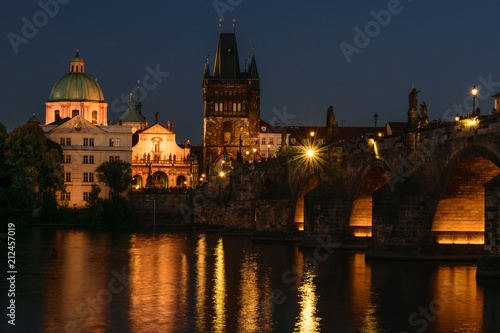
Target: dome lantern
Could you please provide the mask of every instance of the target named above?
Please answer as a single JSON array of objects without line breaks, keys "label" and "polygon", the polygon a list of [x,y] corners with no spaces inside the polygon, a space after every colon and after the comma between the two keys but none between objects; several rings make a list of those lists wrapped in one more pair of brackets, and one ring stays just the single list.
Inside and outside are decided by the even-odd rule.
[{"label": "dome lantern", "polygon": [[84,73],[84,66],[85,62],[83,60],[79,55],[79,51],[77,49],[75,57],[72,58],[70,62],[70,73]]}]

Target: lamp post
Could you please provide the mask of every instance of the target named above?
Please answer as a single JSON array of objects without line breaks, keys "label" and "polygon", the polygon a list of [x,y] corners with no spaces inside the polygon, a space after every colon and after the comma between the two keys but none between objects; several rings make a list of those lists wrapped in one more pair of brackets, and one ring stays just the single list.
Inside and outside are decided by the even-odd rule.
[{"label": "lamp post", "polygon": [[473,109],[472,116],[475,116],[476,111],[475,108],[475,102],[476,96],[478,92],[478,90],[474,84],[473,90],[472,88],[471,92],[473,96]]},{"label": "lamp post", "polygon": [[267,148],[268,146],[268,159],[270,159],[270,144],[268,144]]},{"label": "lamp post", "polygon": [[254,159],[253,157],[254,164],[256,161],[256,148],[253,148]]},{"label": "lamp post", "polygon": [[378,115],[376,112],[373,116],[374,120],[375,127],[374,132],[376,137],[376,129],[377,125]]}]

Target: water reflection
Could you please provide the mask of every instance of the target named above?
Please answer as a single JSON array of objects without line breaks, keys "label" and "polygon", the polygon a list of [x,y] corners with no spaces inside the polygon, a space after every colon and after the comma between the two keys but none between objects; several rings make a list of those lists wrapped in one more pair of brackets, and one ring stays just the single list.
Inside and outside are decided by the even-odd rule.
[{"label": "water reflection", "polygon": [[256,261],[256,254],[245,251],[243,262],[242,262],[240,271],[241,279],[239,291],[240,295],[240,309],[238,319],[238,323],[239,331],[244,332],[255,332],[258,328],[259,304],[258,272],[258,265]]},{"label": "water reflection", "polygon": [[371,266],[365,262],[365,253],[354,253],[352,259],[350,276],[351,274],[351,293],[352,307],[355,314],[355,318],[361,318],[362,324],[360,328],[361,332],[377,332],[381,331],[379,320],[376,313],[378,305],[375,298],[376,294],[372,291],[371,276]]},{"label": "water reflection", "polygon": [[206,235],[200,235],[196,247],[196,253],[197,257],[196,268],[197,272],[196,287],[196,323],[197,331],[201,332],[205,330],[206,320],[206,312],[205,308],[206,294],[206,259],[207,255],[206,242]]},{"label": "water reflection", "polygon": [[187,302],[187,287],[188,280],[182,277],[187,277],[187,264],[182,256],[184,242],[182,238],[177,238],[170,235],[160,235],[152,237],[140,235],[132,235],[130,242],[130,314],[129,316],[133,332],[156,331],[159,326],[165,331],[173,331],[181,329],[187,325],[185,321],[185,308],[181,305]]},{"label": "water reflection", "polygon": [[100,235],[96,242],[92,243],[87,232],[79,231],[71,231],[67,232],[56,232],[55,246],[58,250],[58,258],[52,258],[46,274],[44,283],[47,314],[46,327],[48,331],[65,329],[100,332],[105,330],[109,321],[107,306],[110,300],[107,283],[108,269],[107,264],[95,259],[95,257],[106,257],[109,240],[108,235]]},{"label": "water reflection", "polygon": [[296,322],[294,332],[305,333],[311,333],[320,332],[320,320],[322,319],[317,316],[317,304],[318,298],[314,281],[314,279],[317,275],[311,270],[306,270],[303,275],[303,283],[298,289],[300,297],[299,306],[300,304],[300,314]]},{"label": "water reflection", "polygon": [[453,326],[454,330],[460,332],[481,332],[484,330],[482,325],[483,319],[483,311],[484,295],[478,288],[476,284],[476,268],[471,266],[452,265],[454,266],[441,265],[435,272],[432,277],[431,283],[432,289],[430,293],[433,297],[428,306],[430,316],[436,318],[434,322],[433,329],[437,331],[445,331]]},{"label": "water reflection", "polygon": [[215,251],[215,260],[213,296],[214,305],[215,311],[215,315],[213,319],[213,330],[216,332],[225,332],[226,320],[226,311],[225,307],[226,297],[226,287],[225,268],[224,255],[223,242],[222,238],[219,238]]}]

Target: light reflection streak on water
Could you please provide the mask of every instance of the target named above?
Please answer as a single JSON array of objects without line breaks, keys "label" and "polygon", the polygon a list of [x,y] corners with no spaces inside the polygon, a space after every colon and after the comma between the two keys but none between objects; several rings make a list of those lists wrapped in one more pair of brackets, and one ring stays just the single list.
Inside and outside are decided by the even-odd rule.
[{"label": "light reflection streak on water", "polygon": [[215,315],[213,319],[213,331],[218,332],[225,332],[226,320],[226,311],[225,307],[226,295],[226,290],[225,269],[224,256],[223,241],[221,237],[218,241],[215,251],[215,257],[214,282],[213,299],[214,303]]},{"label": "light reflection streak on water", "polygon": [[240,270],[241,279],[239,291],[240,293],[240,309],[238,319],[239,332],[256,332],[259,327],[258,323],[259,313],[259,299],[258,276],[258,265],[256,261],[256,255],[247,251],[246,250]]},{"label": "light reflection streak on water", "polygon": [[301,310],[296,322],[294,332],[301,333],[311,333],[320,332],[320,325],[319,323],[321,319],[316,315],[317,309],[317,303],[318,297],[316,293],[316,287],[313,279],[317,276],[313,271],[305,270],[303,276],[303,283],[298,289],[300,297],[299,305]]},{"label": "light reflection streak on water", "polygon": [[197,242],[197,246],[196,250],[197,260],[196,267],[197,271],[196,292],[196,323],[197,331],[201,332],[205,330],[205,319],[206,313],[205,309],[206,291],[206,258],[207,254],[206,245],[206,236],[201,234]]}]

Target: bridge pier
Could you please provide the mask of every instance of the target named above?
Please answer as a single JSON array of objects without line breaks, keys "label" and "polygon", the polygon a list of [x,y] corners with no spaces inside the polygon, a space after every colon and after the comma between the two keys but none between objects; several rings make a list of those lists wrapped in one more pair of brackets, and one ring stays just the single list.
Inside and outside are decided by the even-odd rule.
[{"label": "bridge pier", "polygon": [[485,189],[485,236],[484,255],[478,263],[476,277],[481,277],[500,278],[500,174],[484,185]]},{"label": "bridge pier", "polygon": [[366,256],[367,259],[416,259],[426,256],[425,250],[429,236],[428,225],[427,221],[430,221],[429,211],[430,197],[421,190],[421,185],[419,181],[416,177],[410,177],[397,187],[388,183],[383,186],[373,194],[372,233],[373,244],[367,249]]}]

